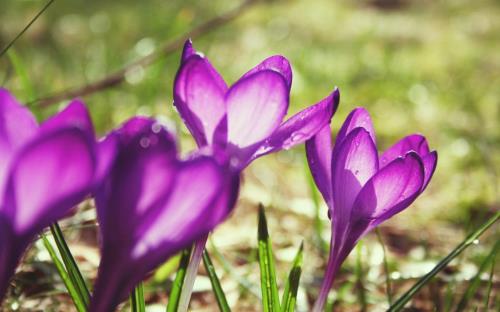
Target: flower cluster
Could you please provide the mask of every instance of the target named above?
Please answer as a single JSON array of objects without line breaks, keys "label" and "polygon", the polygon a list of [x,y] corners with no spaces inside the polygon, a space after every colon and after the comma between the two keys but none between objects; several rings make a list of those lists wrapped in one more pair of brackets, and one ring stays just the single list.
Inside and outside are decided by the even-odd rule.
[{"label": "flower cluster", "polygon": [[306,142],[307,158],[316,183],[328,206],[333,225],[330,257],[324,282],[315,309],[321,311],[336,273],[347,256],[361,237],[382,222],[409,206],[427,186],[436,166],[437,154],[430,151],[425,138],[419,135],[408,136],[379,156],[377,151],[374,131],[367,110],[358,108],[351,113],[340,130],[332,147],[330,121],[337,108],[340,98],[338,89],[320,101],[282,122],[289,107],[292,72],[289,62],[282,56],[269,57],[243,75],[237,82],[229,87],[206,57],[194,50],[191,41],[186,41],[173,88],[174,104],[199,147],[184,159],[178,157],[175,136],[153,118],[133,117],[100,139],[96,138],[90,117],[84,104],[76,99],[63,110],[39,125],[29,110],[21,105],[6,89],[0,89],[0,300],[4,297],[11,278],[22,255],[36,235],[49,225],[68,214],[72,208],[87,198],[95,199],[101,242],[101,260],[89,311],[112,311],[148,273],[170,257],[204,237],[229,216],[238,198],[241,171],[258,157]]}]

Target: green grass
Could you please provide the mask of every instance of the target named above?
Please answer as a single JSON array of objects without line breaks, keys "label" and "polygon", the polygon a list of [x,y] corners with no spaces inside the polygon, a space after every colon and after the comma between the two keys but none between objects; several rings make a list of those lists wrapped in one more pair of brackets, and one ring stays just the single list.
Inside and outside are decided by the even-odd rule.
[{"label": "green grass", "polygon": [[[392,273],[398,273],[408,266],[424,266],[426,260],[439,260],[469,231],[485,221],[499,205],[500,135],[500,75],[500,5],[495,0],[463,1],[408,1],[409,5],[393,10],[380,10],[364,1],[280,1],[260,3],[231,24],[194,41],[195,46],[206,54],[230,83],[251,67],[270,54],[283,54],[292,62],[294,73],[290,111],[295,112],[319,100],[338,85],[342,93],[340,108],[332,120],[335,132],[349,111],[360,105],[366,106],[372,115],[380,148],[385,148],[404,135],[415,132],[423,133],[439,154],[438,168],[429,188],[409,209],[384,226],[383,233]],[[22,101],[26,102],[99,79],[206,20],[237,5],[234,1],[218,0],[208,3],[196,1],[103,1],[91,3],[80,0],[70,2],[57,0],[15,43],[11,53],[0,58],[0,85],[9,89]],[[302,147],[257,161],[247,170],[238,217],[253,218],[252,209],[257,203],[272,201],[274,209],[267,212],[276,254],[303,239],[309,246],[320,234],[329,242],[329,225],[326,215],[317,220],[305,207],[313,207],[307,177],[303,171]],[[179,60],[179,51],[144,69],[142,77],[130,77],[124,84],[84,97],[100,134],[137,113],[148,114],[170,119],[177,126],[183,152],[189,151],[194,145],[172,106],[172,84]],[[8,44],[41,9],[41,2],[4,0],[0,12],[0,48]],[[494,235],[486,233],[478,246],[471,247],[464,256],[463,264],[457,265],[454,303],[460,300],[467,284],[460,275],[466,265],[480,266],[493,246]],[[314,278],[319,276],[326,257],[323,251],[315,249],[303,251],[308,260],[304,268],[301,286],[308,295],[314,297]],[[375,286],[384,284],[385,274],[372,273],[365,281],[369,308],[387,305],[386,291]],[[227,259],[236,260],[235,253],[247,254],[252,245],[242,239],[240,245],[230,245],[221,251]],[[418,271],[417,276],[404,276],[390,281],[394,298],[402,294],[408,282],[425,273]],[[353,289],[354,294],[345,290],[335,304],[343,308],[360,309]],[[350,257],[339,280],[350,283],[355,280],[356,257]],[[368,254],[377,258],[379,247],[373,234],[363,241]],[[277,257],[277,276],[286,276],[292,258]],[[34,104],[33,109],[41,121],[62,106],[40,108]],[[243,295],[238,301],[251,306],[259,301],[255,296]],[[240,258],[233,266],[236,273],[252,266]],[[367,257],[361,267],[366,270],[380,264]],[[238,229],[240,220],[233,216],[225,227]],[[27,259],[36,266],[39,249],[35,249]],[[276,225],[285,215],[295,227]],[[303,308],[306,303],[299,293],[296,306]],[[485,295],[489,288],[481,284],[478,291]],[[78,216],[70,219],[69,224],[81,222]],[[499,291],[492,286],[491,298]],[[222,240],[215,231],[217,246]],[[241,231],[256,232],[252,227]],[[397,243],[404,239],[408,246]]]}]

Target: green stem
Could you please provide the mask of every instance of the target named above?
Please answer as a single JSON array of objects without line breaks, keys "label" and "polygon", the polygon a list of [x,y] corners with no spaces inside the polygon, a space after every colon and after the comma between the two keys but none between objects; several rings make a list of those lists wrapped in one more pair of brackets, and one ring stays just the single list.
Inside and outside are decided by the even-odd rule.
[{"label": "green stem", "polygon": [[437,274],[443,269],[455,258],[468,247],[486,231],[490,227],[500,218],[500,211],[498,211],[489,219],[475,231],[471,234],[443,259],[428,273],[424,276],[391,306],[388,311],[389,312],[401,311],[404,307],[419,290],[425,285]]}]

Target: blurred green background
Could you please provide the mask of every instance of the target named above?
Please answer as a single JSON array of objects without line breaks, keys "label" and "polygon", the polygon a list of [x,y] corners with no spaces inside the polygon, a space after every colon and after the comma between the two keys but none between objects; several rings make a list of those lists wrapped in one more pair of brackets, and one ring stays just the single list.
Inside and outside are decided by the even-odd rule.
[{"label": "blurred green background", "polygon": [[[270,54],[282,54],[292,62],[293,78],[290,114],[317,102],[338,86],[341,91],[341,104],[331,123],[336,132],[347,114],[356,106],[366,106],[371,113],[381,151],[406,134],[417,132],[424,134],[439,156],[437,171],[428,189],[410,208],[381,227],[395,284],[393,291],[400,295],[413,279],[426,272],[471,230],[499,208],[500,130],[500,2],[496,0],[452,0],[448,1],[410,0],[344,0],[334,1],[279,0],[259,2],[249,6],[235,19],[194,39],[195,47],[206,55],[229,83]],[[182,37],[192,28],[239,5],[239,1],[129,1],[56,1],[49,8],[0,60],[0,85],[10,90],[42,119],[64,106],[67,100],[44,107],[36,100],[96,81],[159,49],[163,44]],[[316,295],[327,254],[315,242],[315,206],[311,196],[302,146],[257,160],[247,171],[239,206],[230,220],[215,232],[212,240],[231,267],[220,273],[235,311],[259,311],[259,300],[241,285],[241,278],[258,286],[258,268],[255,262],[256,232],[256,203],[261,202],[266,205],[278,263],[279,279],[283,280],[301,238],[306,242],[305,271],[299,296],[299,310],[305,311]],[[127,71],[124,83],[82,97],[91,111],[98,132],[102,134],[135,114],[153,115],[176,127],[184,153],[195,147],[172,105],[172,84],[179,62],[180,48],[148,66],[134,67]],[[337,311],[362,309],[358,299],[360,288],[355,272],[356,252],[366,263],[363,273],[369,310],[383,309],[386,305],[383,270],[380,258],[380,246],[375,235],[369,235],[349,259],[332,295]],[[455,303],[498,237],[498,226],[488,232],[477,246],[473,247],[412,304],[423,311],[436,306],[443,311]],[[30,20],[46,2],[23,0],[2,0],[0,4],[0,47],[4,47]],[[65,301],[53,301],[45,292],[26,293],[20,285],[7,302],[20,309],[31,309],[25,302],[43,303],[57,310]],[[76,228],[81,219],[77,216],[66,222],[74,248],[88,248],[97,253],[95,240],[85,238],[85,232]],[[193,310],[210,311],[215,308],[213,297],[200,277],[192,306]],[[167,299],[160,283],[151,282],[148,294],[151,311]],[[321,205],[322,238],[329,241],[329,229],[326,208]],[[89,261],[88,276],[93,277],[96,263],[82,256],[81,262]],[[487,285],[482,282],[477,300],[483,300]],[[43,262],[43,256],[34,251],[30,259]],[[499,287],[498,275],[494,280],[494,295]]]}]

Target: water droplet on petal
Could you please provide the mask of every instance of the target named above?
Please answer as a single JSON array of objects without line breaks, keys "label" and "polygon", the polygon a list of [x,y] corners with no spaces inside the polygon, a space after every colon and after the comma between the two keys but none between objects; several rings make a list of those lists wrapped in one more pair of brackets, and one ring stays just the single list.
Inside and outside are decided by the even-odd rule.
[{"label": "water droplet on petal", "polygon": [[162,128],[161,124],[157,123],[154,123],[151,127],[152,132],[154,133],[158,133],[160,132]]},{"label": "water droplet on petal", "polygon": [[144,137],[142,138],[141,138],[139,143],[141,147],[146,148],[148,148],[150,146],[150,142],[151,143],[149,138],[148,137]]}]

